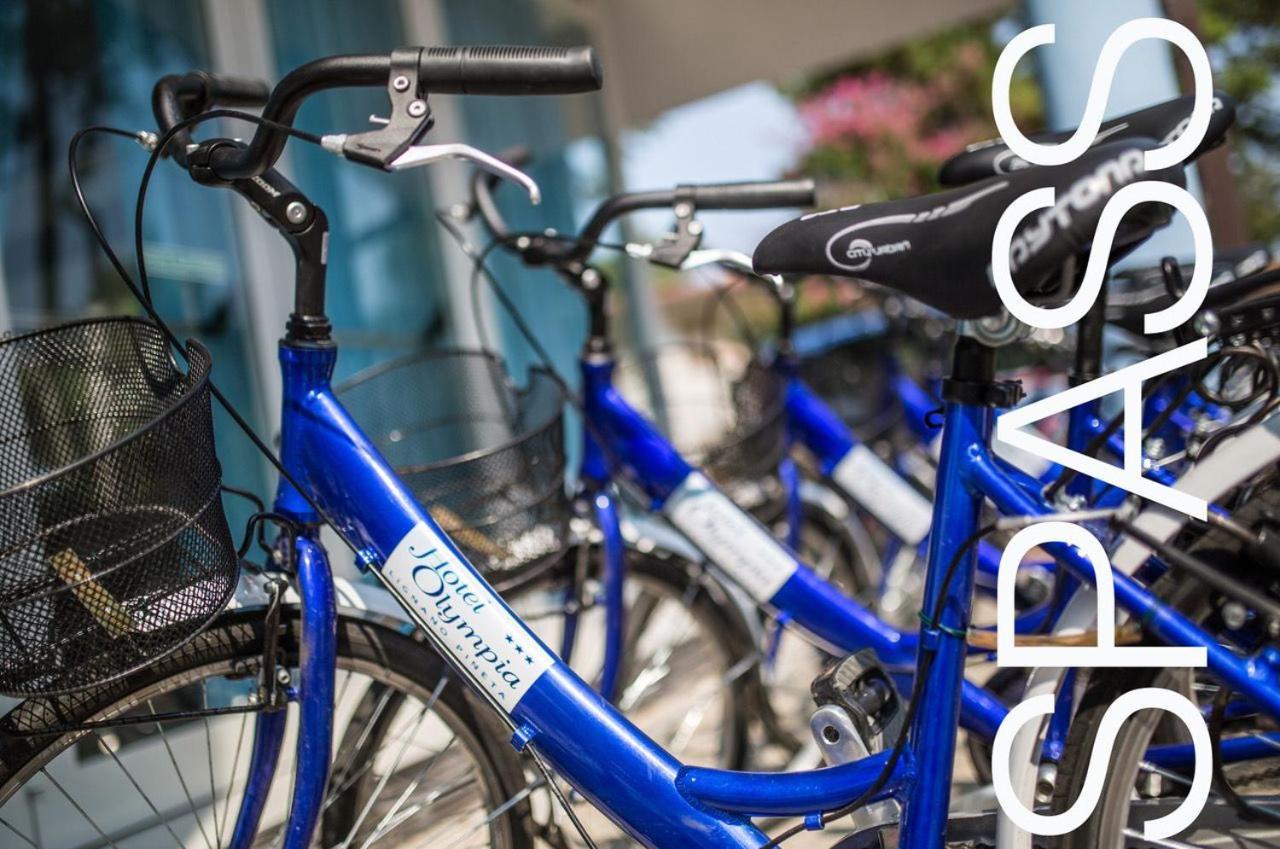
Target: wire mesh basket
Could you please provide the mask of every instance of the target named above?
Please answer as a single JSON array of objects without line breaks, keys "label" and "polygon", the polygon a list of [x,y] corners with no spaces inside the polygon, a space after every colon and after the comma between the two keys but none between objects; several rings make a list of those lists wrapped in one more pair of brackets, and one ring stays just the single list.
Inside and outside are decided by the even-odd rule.
[{"label": "wire mesh basket", "polygon": [[884,361],[884,347],[874,342],[862,342],[855,344],[843,345],[801,358],[797,364],[797,375],[829,405],[846,424],[860,431],[873,427],[872,423],[883,414],[890,393],[888,377],[893,365]]},{"label": "wire mesh basket", "polygon": [[474,565],[505,589],[555,559],[568,545],[571,508],[564,486],[565,460],[562,389],[545,369],[531,368],[526,386],[518,388],[498,356],[484,351],[449,350],[415,354],[362,372],[336,388],[341,400],[422,504]]},{"label": "wire mesh basket", "polygon": [[[776,473],[785,453],[785,383],[778,373],[740,346],[678,341],[659,345],[624,363],[616,372],[620,389],[636,407],[648,413],[687,460],[700,467],[741,506],[755,511],[775,503],[781,489]],[[657,384],[661,397],[651,398],[648,387]]]},{"label": "wire mesh basket", "polygon": [[0,340],[0,692],[16,696],[53,695],[110,681],[158,659],[193,638],[225,605],[237,585],[238,562],[220,499],[221,470],[215,455],[209,385],[210,355],[197,343],[190,344],[188,372],[178,370],[161,330],[139,319],[89,320]]}]

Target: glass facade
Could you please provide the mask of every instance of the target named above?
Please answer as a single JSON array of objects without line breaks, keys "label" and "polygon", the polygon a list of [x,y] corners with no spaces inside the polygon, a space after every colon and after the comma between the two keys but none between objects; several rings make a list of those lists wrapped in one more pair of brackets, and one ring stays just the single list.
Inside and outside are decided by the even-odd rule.
[{"label": "glass facade", "polygon": [[[447,338],[448,315],[440,256],[440,234],[426,171],[393,175],[339,162],[332,154],[312,145],[290,145],[284,170],[299,188],[327,212],[331,226],[327,294],[328,311],[342,350],[338,378],[419,347],[437,345]],[[307,0],[266,0],[276,67],[287,70],[322,55],[345,53],[382,53],[410,43],[401,25],[400,4],[394,0],[370,0],[357,4],[331,4],[324,15],[316,14],[316,4]],[[370,114],[384,114],[388,105],[385,89],[327,91],[307,100],[296,121],[298,127],[317,133],[358,132],[367,127]]]},{"label": "glass facade", "polygon": [[[136,130],[155,126],[150,107],[150,88],[161,75],[210,65],[201,4],[160,0],[31,0],[0,5],[0,269],[0,330],[19,332],[87,316],[141,312],[92,238],[76,206],[67,166],[67,145],[75,130],[96,123]],[[174,167],[162,163],[156,170],[148,193],[143,235],[155,304],[180,336],[197,336],[212,350],[215,380],[250,419],[261,423],[253,389],[255,374],[246,342],[244,273],[237,250],[230,205],[237,198],[196,186]],[[78,165],[85,194],[126,267],[134,268],[133,225],[137,188],[148,155],[141,147],[114,136],[95,136],[82,143]],[[224,416],[217,419],[219,451],[227,483],[262,491],[267,483],[264,464]],[[229,504],[236,519],[239,505]]]},{"label": "glass facade", "polygon": [[[507,222],[514,229],[540,229],[551,227],[571,234],[582,222],[575,222],[571,174],[565,155],[568,98],[461,97],[457,102],[466,122],[468,141],[486,151],[500,152],[520,145],[533,155],[527,170],[541,186],[543,201],[533,208],[518,187],[506,186],[497,195]],[[586,332],[586,314],[579,297],[549,271],[526,269],[512,257],[497,252],[490,266],[561,372],[576,382],[576,356]],[[557,34],[548,32],[534,4],[492,0],[444,0],[443,11],[452,44],[483,43],[536,44],[557,40]],[[516,372],[537,360],[517,329],[495,302],[496,326],[510,364]],[[562,41],[575,42],[574,34],[564,34]],[[579,32],[575,41],[584,40]]]},{"label": "glass facade", "polygon": [[[66,166],[66,145],[74,131],[93,123],[135,130],[153,127],[149,91],[160,75],[214,66],[213,25],[201,0],[28,0],[0,6],[0,331],[21,331],[89,315],[141,312],[79,219]],[[342,351],[338,379],[402,353],[470,337],[450,322],[472,320],[469,307],[451,312],[448,294],[466,286],[446,286],[443,233],[434,212],[466,197],[433,198],[427,172],[391,175],[340,163],[331,154],[306,144],[291,144],[279,167],[330,216],[328,307]],[[214,353],[216,380],[261,431],[272,418],[258,407],[265,370],[274,368],[274,351],[253,352],[249,305],[251,288],[288,286],[260,270],[237,247],[236,195],[199,188],[172,166],[161,163],[149,188],[143,233],[155,304],[180,335],[200,337]],[[534,174],[544,189],[544,206],[532,209],[516,192],[503,190],[501,199],[514,226],[573,228],[571,182],[563,151],[567,136],[561,99],[456,98],[453,105],[464,126],[441,127],[436,137],[467,140],[493,152],[521,142],[535,151]],[[405,31],[400,0],[328,5],[323,15],[307,0],[244,0],[267,28],[263,66],[284,71],[323,54],[382,51],[415,42]],[[146,152],[118,137],[100,136],[83,143],[79,165],[86,194],[127,267],[133,268],[133,212]],[[507,257],[495,257],[495,267],[529,323],[541,332],[558,365],[571,375],[584,324],[578,298],[549,273],[529,272]],[[534,3],[437,1],[448,43],[534,43],[548,38]],[[298,126],[317,133],[358,131],[386,108],[385,91],[373,89],[325,92],[309,100],[298,116]],[[219,449],[228,483],[269,494],[270,470],[226,417],[218,417]],[[508,319],[497,316],[494,343],[521,372],[533,356]],[[248,135],[248,127],[228,124],[205,133]],[[218,36],[234,39],[223,22]],[[230,504],[235,522],[246,515]]]}]

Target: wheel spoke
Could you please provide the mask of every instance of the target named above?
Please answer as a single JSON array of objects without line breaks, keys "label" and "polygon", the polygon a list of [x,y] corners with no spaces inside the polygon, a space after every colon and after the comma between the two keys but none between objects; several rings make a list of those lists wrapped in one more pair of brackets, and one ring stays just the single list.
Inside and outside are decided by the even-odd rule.
[{"label": "wheel spoke", "polygon": [[712,703],[716,698],[718,694],[714,689],[688,710],[672,735],[666,748],[675,756],[679,757],[691,742]]},{"label": "wheel spoke", "polygon": [[[222,825],[226,827],[229,821],[229,807],[234,790],[240,757],[247,727],[248,713],[242,713],[240,719],[240,726],[234,755],[232,761],[232,769],[223,803]],[[221,848],[223,834],[220,830],[217,835],[218,844]],[[213,803],[216,805],[216,798]]]},{"label": "wheel spoke", "polygon": [[[62,735],[31,754],[32,761],[23,774],[25,783],[0,812],[0,847],[39,849],[71,839],[83,848],[117,849],[132,846],[221,849],[231,840],[247,778],[254,735],[251,712],[241,712],[237,719],[216,714],[223,706],[243,704],[244,692],[239,653],[201,657],[190,668],[174,664],[165,675],[109,705],[85,704],[92,715],[141,709],[142,746],[99,727]],[[368,665],[342,654],[336,698],[338,740],[334,761],[351,763],[347,773],[335,772],[336,792],[326,799],[328,843],[348,849],[374,849],[386,845],[414,846],[427,839],[449,846],[485,844],[512,829],[521,834],[527,827],[520,817],[511,820],[511,809],[529,797],[531,789],[504,791],[484,746],[475,747],[473,735],[484,733],[465,714],[443,706],[452,697],[450,676],[424,678],[418,669],[389,663]],[[272,784],[254,847],[277,847],[288,841],[297,773],[283,758]],[[80,787],[85,744],[89,744],[93,786]],[[103,783],[122,787],[104,797],[94,789]],[[181,723],[169,722],[169,710],[184,710]],[[297,718],[290,716],[285,732],[293,738]],[[161,750],[169,768],[154,762]],[[229,641],[226,647],[237,653],[244,647]]]},{"label": "wheel spoke", "polygon": [[[386,784],[398,769],[415,736],[442,692],[449,681],[448,676],[443,676],[431,696],[414,721],[412,731],[405,737],[390,768],[382,775],[366,803],[338,849],[347,849],[385,788]],[[378,758],[375,754],[369,758],[370,765]]]},{"label": "wheel spoke", "polygon": [[619,706],[624,712],[632,710],[649,691],[668,676],[670,669],[668,662],[677,647],[683,645],[696,623],[693,617],[685,613],[681,627],[674,637],[659,644],[648,654],[644,667],[632,678],[632,682],[625,690],[619,701]]},{"label": "wheel spoke", "polygon": [[543,780],[529,785],[498,806],[487,816],[467,833],[458,838],[459,842],[466,840],[482,829],[488,827],[492,822],[531,795],[534,790],[543,785]]},{"label": "wheel spoke", "polygon": [[1175,840],[1169,838],[1159,839],[1144,836],[1142,832],[1138,830],[1126,827],[1123,831],[1123,834],[1128,837],[1140,840],[1163,849],[1208,849],[1208,848],[1197,844],[1193,844]]},{"label": "wheel spoke", "polygon": [[413,794],[431,769],[444,755],[458,738],[458,734],[453,734],[440,750],[431,756],[408,784],[396,801],[374,828],[374,832],[360,845],[360,849],[366,849],[387,832],[393,829],[394,825],[389,825],[396,817],[399,811]]},{"label": "wheel spoke", "polygon": [[[176,757],[162,723],[156,720],[155,725],[160,735],[188,804],[189,808],[204,841],[207,849],[214,849],[210,841],[199,813],[177,761]],[[152,700],[148,699],[147,706],[152,715],[156,714]]]},{"label": "wheel spoke", "polygon": [[105,751],[124,774],[126,778],[135,789],[158,821],[162,822],[164,826],[180,849],[185,845],[173,830],[170,824],[163,816],[158,808],[142,788],[131,772],[127,769],[118,756],[117,752],[110,747],[102,736],[100,731],[94,731],[100,748]]},{"label": "wheel spoke", "polygon": [[[1143,760],[1139,765],[1140,770],[1160,776],[1188,788],[1192,786],[1192,781],[1177,773],[1152,764]],[[1245,801],[1251,806],[1267,811],[1274,810],[1270,805],[1246,799]],[[1225,800],[1221,793],[1211,787],[1209,791],[1209,797],[1214,799]]]},{"label": "wheel spoke", "polygon": [[208,766],[209,789],[211,802],[210,806],[213,820],[214,840],[216,848],[221,846],[221,830],[218,814],[216,781],[214,773],[214,761],[208,710],[208,679],[202,679],[202,703],[206,713],[202,718],[205,736]]},{"label": "wheel spoke", "polygon": [[1263,732],[1254,731],[1249,735],[1263,742],[1272,748],[1280,750],[1280,741],[1278,741]]},{"label": "wheel spoke", "polygon": [[353,765],[350,760],[359,752],[378,723],[392,695],[391,689],[387,688],[380,696],[372,715],[365,723],[357,739],[349,752],[346,760],[339,769],[336,763],[331,770],[331,775],[343,775],[343,781],[330,791],[323,807],[325,810],[329,807],[370,768],[370,761],[366,761],[358,770],[349,775],[345,774]]},{"label": "wheel spoke", "polygon": [[80,814],[105,843],[115,849],[120,849],[115,841],[111,838],[99,827],[97,823],[84,809],[63,787],[49,772],[46,768],[42,767],[40,772]]}]

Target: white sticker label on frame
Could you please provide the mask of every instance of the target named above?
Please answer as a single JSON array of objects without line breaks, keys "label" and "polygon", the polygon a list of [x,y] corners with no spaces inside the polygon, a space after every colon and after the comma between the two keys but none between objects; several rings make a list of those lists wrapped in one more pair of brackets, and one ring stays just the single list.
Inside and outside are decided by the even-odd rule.
[{"label": "white sticker label on frame", "polygon": [[860,444],[853,447],[837,464],[831,474],[832,479],[857,503],[871,513],[904,543],[914,545],[923,540],[930,530],[932,518],[932,504],[870,449]]},{"label": "white sticker label on frame", "polygon": [[717,489],[700,472],[692,472],[666,502],[665,511],[672,523],[694,543],[707,557],[758,601],[768,602],[799,567],[796,558],[753,518]]},{"label": "white sticker label on frame", "polygon": [[390,588],[476,683],[495,695],[497,703],[510,712],[536,680],[556,662],[554,657],[461,558],[452,551],[437,532],[423,522],[406,533],[381,570],[381,575]]}]

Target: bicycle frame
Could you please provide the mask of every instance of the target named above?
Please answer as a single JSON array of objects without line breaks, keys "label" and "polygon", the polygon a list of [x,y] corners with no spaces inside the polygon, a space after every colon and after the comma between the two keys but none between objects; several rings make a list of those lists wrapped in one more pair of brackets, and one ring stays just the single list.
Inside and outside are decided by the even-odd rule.
[{"label": "bicycle frame", "polygon": [[[610,354],[592,353],[581,360],[584,412],[591,426],[584,430],[582,476],[605,541],[606,654],[600,691],[607,699],[613,696],[621,660],[624,608],[620,593],[625,572],[616,509],[607,486],[619,470],[646,492],[652,509],[660,513],[695,470],[658,431],[619,394],[612,382],[615,362]],[[844,654],[870,647],[894,672],[900,686],[908,687],[920,635],[895,628],[812,573],[778,545],[778,556],[790,560],[789,577],[772,595],[755,597]],[[859,474],[873,474],[883,494],[890,482],[905,487],[894,472],[863,447],[831,409],[796,377],[784,358],[778,358],[787,383],[786,410],[790,429],[819,459],[828,476],[846,459],[860,453]],[[989,441],[969,448],[970,454],[994,470],[977,488],[978,499],[989,498],[997,504],[1023,495],[1037,499],[1043,513],[1052,511],[1040,500],[1041,482],[1023,474],[990,453]],[[965,680],[961,687],[960,726],[985,739],[992,740],[1007,711],[1001,703],[980,687]],[[1029,632],[1056,615],[1071,595],[1063,592],[1057,605],[1046,605],[1019,617],[1018,630]],[[979,545],[976,557],[977,574],[995,577],[1000,555],[991,545]],[[900,498],[894,500],[901,508],[927,511],[913,520],[918,530],[915,543],[927,536],[932,508],[921,496],[922,507]],[[731,558],[717,558],[714,552],[703,552],[731,581],[750,588]],[[573,627],[567,628],[562,655],[568,657]],[[917,392],[916,402],[924,404],[925,393]],[[1074,575],[1062,573],[1074,586]],[[744,521],[753,521],[739,510]]]},{"label": "bicycle frame", "polygon": [[[581,360],[584,411],[591,425],[585,437],[583,473],[599,489],[619,471],[643,490],[655,512],[669,512],[670,502],[690,476],[699,474],[655,427],[623,398],[612,382],[615,361],[607,354],[592,354]],[[895,673],[900,685],[909,682],[918,647],[919,634],[895,628],[812,572],[778,542],[770,540],[775,557],[789,561],[789,577],[768,598],[755,594],[755,600],[778,611],[841,654],[869,648]],[[966,681],[962,688],[962,727],[991,740],[1007,712],[1000,702],[978,686]],[[751,577],[744,578],[739,565],[731,558],[703,549],[710,562],[730,580],[750,591]],[[734,507],[743,522],[756,522],[746,512]]]},{"label": "bicycle frame", "polygon": [[[530,744],[581,793],[644,845],[758,846],[764,838],[749,822],[749,816],[804,815],[816,824],[817,812],[849,802],[870,787],[888,759],[885,754],[834,767],[784,774],[727,771],[683,766],[632,725],[565,665],[517,618],[432,521],[335,398],[329,382],[337,354],[335,347],[281,344],[284,398],[281,457],[291,473],[360,548],[356,560],[382,581],[458,673],[494,704],[513,728],[512,744],[521,749]],[[995,489],[1004,510],[1034,514],[1046,512],[1019,487],[993,483],[1003,474],[985,453],[993,418],[988,408],[948,402],[935,521],[928,559],[927,608],[944,595],[940,628],[925,628],[918,639],[887,628],[799,565],[770,601],[820,636],[836,644],[851,642],[845,631],[860,632],[903,661],[922,644],[935,652],[909,746],[880,794],[904,802],[901,845],[910,849],[937,849],[945,830],[956,721],[962,716],[965,643],[954,634],[967,624],[976,565],[969,551],[949,587],[941,587],[942,570],[960,542],[975,531],[982,488]],[[304,606],[298,777],[285,847],[304,847],[321,813],[330,732],[325,713],[332,710],[333,637],[333,585],[326,558],[313,534],[297,542],[298,577]],[[588,456],[585,468],[608,472],[616,461],[643,475],[658,507],[664,507],[694,472],[645,419],[625,404],[610,382],[612,360],[587,358],[583,365],[589,407],[612,449]],[[1280,716],[1280,659],[1265,651],[1258,658],[1237,658],[1128,577],[1116,575],[1116,599],[1171,644],[1207,645],[1212,669],[1253,702]],[[279,713],[258,716],[248,787],[235,834],[250,835],[254,801],[264,799],[279,749]],[[275,509],[314,528],[317,518],[298,493],[282,481]],[[1089,566],[1074,549],[1062,545],[1055,555],[1090,579]],[[1169,749],[1162,760],[1177,765],[1180,753]],[[442,579],[422,584],[417,578],[430,572]]]},{"label": "bicycle frame", "polygon": [[[975,533],[984,496],[1009,513],[1040,515],[1050,511],[1030,494],[1028,484],[988,452],[995,411],[988,407],[948,400],[926,567],[925,609],[941,611],[915,635],[892,628],[821,579],[695,470],[612,386],[613,356],[591,347],[581,360],[585,412],[590,422],[581,469],[607,541],[617,539],[617,513],[605,487],[619,471],[642,487],[652,504],[759,603],[777,610],[838,651],[872,648],[901,678],[927,668],[906,745],[881,783],[892,757],[888,751],[849,763],[793,773],[740,772],[683,765],[633,725],[566,665],[514,614],[416,500],[335,397],[330,383],[338,353],[335,344],[284,340],[280,346],[283,393],[281,460],[290,477],[356,547],[356,564],[377,577],[457,674],[507,720],[515,749],[534,751],[630,835],[647,846],[757,847],[765,839],[750,817],[796,815],[821,828],[821,812],[839,807],[876,788],[869,801],[893,797],[904,803],[899,845],[907,849],[940,849],[946,832],[957,726],[991,737],[1007,713],[993,697],[964,680],[968,623],[978,566],[976,550],[960,548]],[[299,704],[296,773],[284,849],[306,849],[321,817],[328,777],[337,646],[334,583],[319,537],[320,517],[293,484],[280,481],[274,510],[307,530],[293,541],[296,576],[302,602],[301,681],[285,693]],[[1240,659],[1125,575],[1116,575],[1116,600],[1168,643],[1207,646],[1211,667],[1243,696],[1280,716],[1280,650]],[[283,742],[283,711],[258,713],[248,781],[231,845],[246,848],[254,837]],[[993,378],[994,352],[961,338],[955,363],[985,381]],[[1086,580],[1093,580],[1091,564],[1069,546],[1056,546],[1055,557]],[[605,570],[606,595],[620,612],[621,566]],[[620,618],[607,627],[620,647]],[[1164,762],[1176,765],[1183,752],[1168,750]],[[615,545],[605,562],[622,562]],[[606,672],[606,689],[617,681]]]},{"label": "bicycle frame", "polygon": [[[824,399],[815,393],[796,372],[794,358],[777,356],[775,364],[786,384],[785,409],[791,438],[812,453],[826,482],[857,506],[875,516],[892,534],[889,561],[898,547],[919,547],[929,533],[929,502],[916,494],[899,474],[863,445]],[[940,430],[929,422],[939,405],[929,393],[907,375],[895,374],[890,383],[892,394],[902,406],[908,430],[926,451],[936,452],[940,444]],[[1117,458],[1123,456],[1123,432],[1106,433],[1107,423],[1101,419],[1096,400],[1069,411],[1066,445],[1081,452],[1096,438],[1105,436],[1104,447]],[[1171,413],[1160,435],[1181,449],[1186,435],[1196,427],[1195,411],[1216,415],[1218,411],[1193,395]],[[999,458],[1006,482],[1017,483],[1036,498],[1064,470],[1053,464],[1036,477]],[[1117,506],[1127,494],[1110,486],[1097,491],[1095,482],[1078,475],[1067,486],[1067,493],[1088,497],[1095,506]],[[999,551],[984,541],[978,545],[979,576],[995,580],[1000,558]],[[1166,389],[1154,394],[1145,405],[1147,418],[1161,414],[1171,402],[1173,391]],[[1058,611],[1036,610],[1019,617],[1019,630],[1033,630]],[[1177,477],[1167,469],[1151,465],[1143,474],[1166,486],[1175,485]],[[788,501],[796,502],[798,493],[794,485],[787,485]],[[994,591],[993,582],[979,584]]]},{"label": "bicycle frame", "polygon": [[[808,814],[849,801],[871,786],[887,758],[880,756],[845,766],[791,774],[737,773],[685,768],[640,732],[549,651],[471,567],[405,487],[335,398],[329,382],[337,352],[333,347],[306,347],[282,343],[280,351],[284,382],[282,460],[298,481],[361,547],[357,561],[377,575],[459,673],[502,712],[514,730],[512,741],[519,749],[533,743],[541,755],[582,793],[645,845],[758,846],[765,838],[744,818],[748,815]],[[328,754],[328,729],[319,716],[332,706],[332,675],[325,704],[323,675],[309,697],[301,698],[298,770],[308,769],[307,789],[296,789],[285,846],[303,847],[320,815],[324,784],[317,754]],[[304,674],[333,659],[332,580],[320,547],[305,537],[298,542],[304,605]],[[246,799],[260,799],[274,769],[266,762],[279,750],[276,713],[259,715]],[[429,540],[433,550],[407,555],[420,563],[408,575],[421,573],[421,554],[441,558],[429,568],[446,577],[430,592],[405,579],[406,541]],[[282,481],[275,508],[296,521],[314,524],[317,518],[296,491]],[[511,686],[490,674],[505,662],[527,656],[536,674]],[[884,794],[902,793],[915,771],[910,757],[901,760]],[[450,599],[456,605],[446,614],[432,600]],[[460,611],[463,598],[478,618],[466,620]],[[506,632],[500,640],[485,642],[496,630]],[[506,636],[521,652],[501,646]],[[713,798],[736,799],[716,807]]]},{"label": "bicycle frame", "polygon": [[[863,445],[825,401],[811,390],[784,359],[780,358],[778,367],[786,383],[785,409],[791,438],[813,453],[825,480],[850,501],[869,512],[884,524],[899,544],[913,548],[924,544],[932,521],[932,507],[896,471]],[[989,447],[983,447],[982,454],[1000,467],[1001,474],[991,482],[992,486],[1020,488],[1038,498],[1043,485],[991,454]],[[984,541],[977,546],[977,569],[980,577],[991,579],[986,585],[993,589],[1000,558],[997,548]],[[1047,617],[1057,614],[1055,609],[1042,606],[1019,616],[1019,632],[1035,631]],[[906,402],[918,405],[927,395],[905,376],[903,381],[913,387],[918,398]],[[983,496],[994,497],[995,493],[981,492]]]}]

